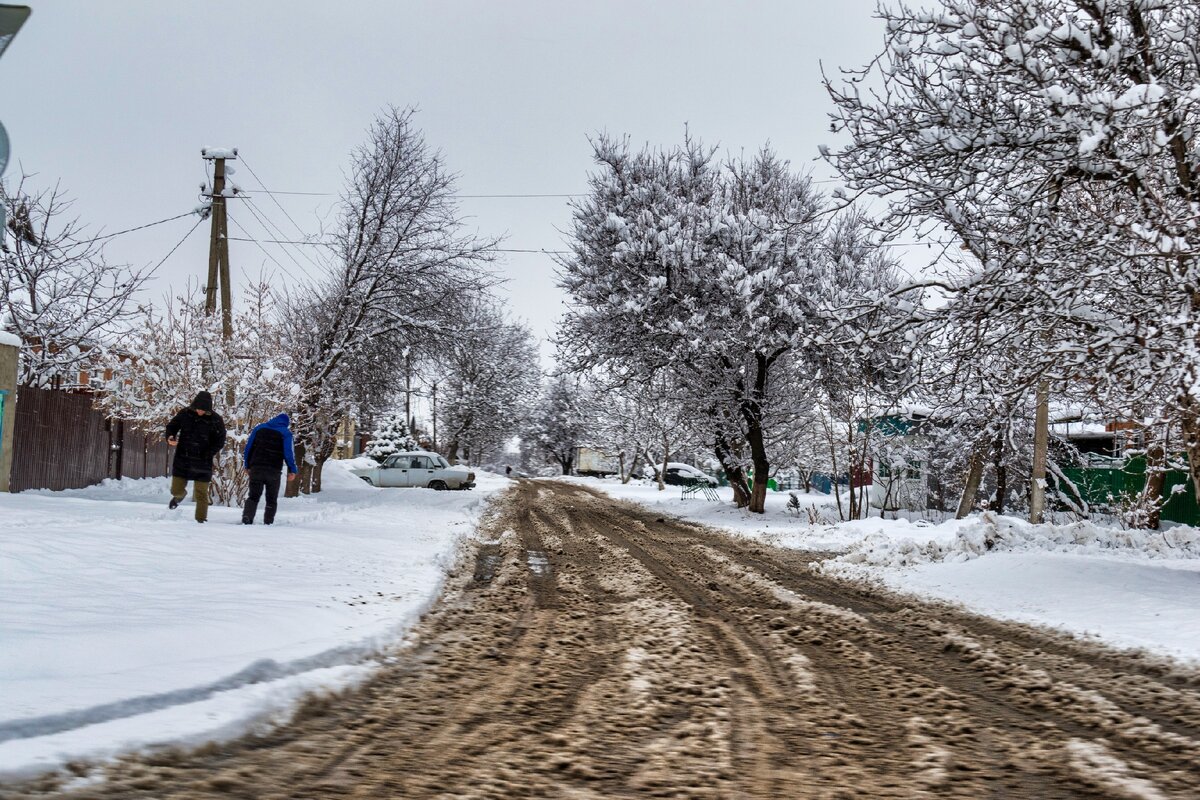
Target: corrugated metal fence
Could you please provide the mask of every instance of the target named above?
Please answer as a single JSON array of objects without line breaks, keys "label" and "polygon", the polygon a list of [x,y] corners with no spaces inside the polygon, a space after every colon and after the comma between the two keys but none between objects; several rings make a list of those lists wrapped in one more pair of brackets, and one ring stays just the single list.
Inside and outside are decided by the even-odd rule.
[{"label": "corrugated metal fence", "polygon": [[169,475],[171,450],[160,437],[143,433],[124,421],[111,419],[93,407],[91,395],[23,387],[18,392],[15,418],[11,491],[80,488],[98,483],[106,478],[139,478]]}]

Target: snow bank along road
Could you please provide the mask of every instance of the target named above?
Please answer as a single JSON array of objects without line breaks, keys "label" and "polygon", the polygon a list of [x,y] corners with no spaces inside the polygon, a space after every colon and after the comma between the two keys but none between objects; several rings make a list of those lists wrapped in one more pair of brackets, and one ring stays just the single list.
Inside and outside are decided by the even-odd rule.
[{"label": "snow bank along road", "polygon": [[[810,554],[734,539],[563,483],[524,482],[493,508],[473,563],[452,575],[443,599],[416,628],[416,642],[360,690],[306,704],[290,725],[227,745],[146,755],[109,766],[109,781],[75,789],[72,797],[237,798],[601,798],[639,796],[802,798],[1200,798],[1200,676],[1187,666],[1111,650],[1053,633],[896,597],[809,571]],[[56,793],[55,777],[0,789],[3,799]]]}]

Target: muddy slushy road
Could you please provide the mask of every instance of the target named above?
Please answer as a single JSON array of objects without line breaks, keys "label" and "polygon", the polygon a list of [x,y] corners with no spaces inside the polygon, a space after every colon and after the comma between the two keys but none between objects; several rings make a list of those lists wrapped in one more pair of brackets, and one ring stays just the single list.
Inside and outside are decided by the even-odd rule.
[{"label": "muddy slushy road", "polygon": [[[107,782],[56,796],[108,798],[565,798],[683,797],[726,798],[1200,798],[1200,682],[1195,672],[1165,661],[1122,654],[1058,635],[908,600],[813,573],[808,554],[741,541],[612,501],[574,485],[523,481],[487,519],[473,563],[452,576],[443,599],[418,626],[416,641],[358,692],[309,703],[292,724],[263,735],[187,753],[168,751],[118,763]],[[55,796],[52,778],[0,790],[0,797]]]}]

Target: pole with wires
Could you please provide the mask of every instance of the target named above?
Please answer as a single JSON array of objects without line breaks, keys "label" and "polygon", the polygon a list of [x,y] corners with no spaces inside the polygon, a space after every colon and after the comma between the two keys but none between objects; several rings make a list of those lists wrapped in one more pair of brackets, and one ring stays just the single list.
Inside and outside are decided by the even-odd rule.
[{"label": "pole with wires", "polygon": [[215,313],[218,285],[220,290],[223,336],[227,339],[232,338],[232,305],[228,239],[228,226],[225,197],[226,181],[226,161],[237,159],[237,148],[202,148],[203,159],[213,161],[213,180],[211,188],[211,229],[208,274],[206,286],[205,311],[209,314]]}]

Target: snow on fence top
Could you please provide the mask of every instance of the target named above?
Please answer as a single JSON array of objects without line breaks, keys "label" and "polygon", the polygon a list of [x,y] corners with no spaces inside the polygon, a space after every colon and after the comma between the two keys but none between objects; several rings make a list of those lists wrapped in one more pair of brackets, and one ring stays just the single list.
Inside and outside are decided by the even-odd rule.
[{"label": "snow on fence top", "polygon": [[20,347],[22,343],[20,338],[15,334],[5,331],[0,331],[0,345],[5,345],[15,347]]}]

